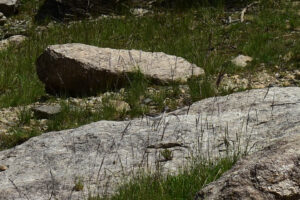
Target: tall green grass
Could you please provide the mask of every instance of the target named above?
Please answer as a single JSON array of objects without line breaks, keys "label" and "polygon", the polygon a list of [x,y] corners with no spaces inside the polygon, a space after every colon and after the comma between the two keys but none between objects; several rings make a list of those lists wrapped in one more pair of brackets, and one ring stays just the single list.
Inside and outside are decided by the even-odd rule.
[{"label": "tall green grass", "polygon": [[163,176],[161,173],[147,174],[142,173],[134,176],[132,180],[129,182],[121,184],[116,193],[110,197],[91,197],[87,200],[189,200],[194,199],[197,192],[201,190],[204,186],[217,179],[225,172],[231,168],[237,159],[228,157],[214,161],[214,162],[201,159],[195,162],[189,167],[185,168],[175,175],[168,174]]}]

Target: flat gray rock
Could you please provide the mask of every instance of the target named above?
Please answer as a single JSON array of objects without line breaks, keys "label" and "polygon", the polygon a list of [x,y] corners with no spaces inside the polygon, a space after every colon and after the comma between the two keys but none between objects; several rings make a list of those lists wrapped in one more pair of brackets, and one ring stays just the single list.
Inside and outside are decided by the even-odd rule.
[{"label": "flat gray rock", "polygon": [[0,0],[0,12],[2,12],[5,16],[9,16],[15,14],[17,10],[18,2],[18,0]]},{"label": "flat gray rock", "polygon": [[196,196],[195,200],[213,200],[236,199],[251,199],[262,200],[266,199],[270,200],[287,199],[294,199],[292,200],[300,199],[300,135],[298,131],[298,134],[279,139],[271,145],[258,152],[255,153],[241,160],[229,171],[218,180],[210,184],[199,192]]},{"label": "flat gray rock", "polygon": [[193,75],[198,76],[204,74],[204,70],[180,57],[170,55],[160,52],[146,52],[139,50],[122,50],[96,47],[83,44],[64,44],[62,45],[54,45],[47,47],[43,54],[37,59],[37,72],[41,81],[44,82],[48,91],[64,91],[72,93],[87,94],[102,90],[123,86],[128,80],[128,74],[140,70],[145,76],[158,83],[167,83],[173,81],[177,81],[184,82]]},{"label": "flat gray rock", "polygon": [[32,108],[33,111],[36,117],[41,118],[48,118],[52,116],[56,115],[60,113],[62,108],[61,107],[59,104],[56,104],[52,105],[45,105],[39,106]]},{"label": "flat gray rock", "polygon": [[[83,199],[89,194],[112,194],[120,181],[131,177],[134,173],[143,169],[147,171],[155,171],[159,165],[161,172],[175,172],[188,163],[189,157],[197,155],[212,158],[234,153],[255,152],[271,144],[274,139],[287,136],[300,135],[300,87],[280,88],[275,88],[252,90],[226,96],[206,99],[184,108],[171,113],[166,113],[156,117],[145,117],[132,120],[119,122],[109,121],[101,121],[80,127],[76,129],[45,133],[11,149],[0,152],[0,165],[9,167],[4,171],[0,172],[0,199],[30,199],[41,200],[53,198],[60,199]],[[72,191],[78,178],[82,179],[84,186],[83,191]],[[166,148],[172,152],[172,158],[164,158],[161,152]]]}]

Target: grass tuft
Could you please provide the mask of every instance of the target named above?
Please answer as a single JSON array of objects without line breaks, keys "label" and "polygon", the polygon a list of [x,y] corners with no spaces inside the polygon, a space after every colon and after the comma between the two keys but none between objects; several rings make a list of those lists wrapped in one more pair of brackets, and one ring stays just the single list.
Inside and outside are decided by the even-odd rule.
[{"label": "grass tuft", "polygon": [[193,162],[191,166],[181,171],[176,175],[163,175],[159,173],[149,174],[141,173],[135,176],[130,182],[122,184],[117,191],[116,194],[110,197],[91,197],[87,200],[142,200],[158,200],[156,199],[165,200],[174,200],[193,199],[196,193],[204,187],[204,186],[217,179],[225,172],[231,168],[236,161],[236,158],[223,158],[213,162],[202,159],[196,160]]}]

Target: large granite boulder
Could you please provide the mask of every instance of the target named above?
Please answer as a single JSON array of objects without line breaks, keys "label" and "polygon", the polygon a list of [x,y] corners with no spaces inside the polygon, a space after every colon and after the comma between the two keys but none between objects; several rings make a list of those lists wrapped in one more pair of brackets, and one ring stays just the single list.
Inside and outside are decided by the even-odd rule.
[{"label": "large granite boulder", "polygon": [[[206,99],[174,112],[163,114],[159,117],[145,117],[122,122],[106,121],[101,121],[80,127],[76,129],[45,133],[11,149],[0,152],[0,165],[4,166],[0,174],[0,199],[34,199],[38,200],[51,199],[85,199],[88,194],[111,194],[122,179],[131,177],[134,173],[143,169],[147,171],[153,171],[159,168],[161,172],[176,172],[179,168],[188,163],[190,156],[218,157],[229,154],[247,152],[251,153],[259,150],[269,145],[273,139],[284,137],[295,137],[300,135],[300,87],[291,87],[289,88],[272,88],[247,91],[226,96]],[[284,151],[285,147],[273,147],[275,152],[269,160],[278,159],[282,164],[284,157],[294,159],[291,155],[294,151],[299,158],[296,142],[285,145],[292,145],[296,148]],[[73,190],[77,179],[82,179],[83,191]],[[171,156],[167,158],[162,155],[165,148],[171,151]],[[257,165],[259,170],[263,165]],[[294,178],[300,174],[295,173]],[[270,179],[274,178],[271,173]],[[291,160],[286,162],[292,164]]]},{"label": "large granite boulder", "polygon": [[235,166],[218,180],[210,184],[199,192],[196,196],[195,200],[221,200],[228,199],[226,200],[251,199],[262,200],[266,199],[271,200],[276,200],[280,199],[293,200],[300,199],[300,135],[298,131],[298,134],[279,139],[271,145],[258,152],[251,155],[238,162]]},{"label": "large granite boulder", "polygon": [[116,88],[122,86],[128,81],[127,75],[139,70],[147,77],[155,82],[166,83],[173,81],[185,81],[193,75],[197,76],[203,74],[204,70],[180,57],[173,56],[160,52],[146,52],[138,50],[121,50],[106,48],[100,48],[83,44],[64,44],[62,45],[55,45],[49,46],[37,60],[37,72],[40,80],[44,82],[48,91],[53,92],[61,91],[78,94],[87,94],[96,92],[99,90],[105,90],[111,88]]},{"label": "large granite boulder", "polygon": [[0,0],[0,12],[2,12],[5,16],[9,16],[15,14],[17,12],[18,0]]}]

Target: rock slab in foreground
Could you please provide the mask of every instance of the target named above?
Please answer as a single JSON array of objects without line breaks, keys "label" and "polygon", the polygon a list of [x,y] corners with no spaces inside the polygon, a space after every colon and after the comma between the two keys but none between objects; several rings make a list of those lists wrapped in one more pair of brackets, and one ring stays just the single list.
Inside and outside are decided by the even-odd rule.
[{"label": "rock slab in foreground", "polygon": [[18,0],[0,0],[0,12],[2,12],[5,16],[9,16],[15,14],[17,10],[17,8]]},{"label": "rock slab in foreground", "polygon": [[[119,183],[141,169],[155,171],[159,165],[161,172],[171,171],[175,172],[183,165],[187,164],[190,155],[198,155],[214,157],[234,152],[254,152],[268,146],[273,140],[284,136],[291,137],[300,133],[300,87],[291,87],[289,88],[272,88],[247,91],[226,96],[206,99],[171,113],[161,115],[161,117],[154,118],[146,117],[129,121],[118,122],[110,121],[101,121],[70,130],[46,133],[40,136],[32,138],[28,141],[14,148],[0,152],[0,165],[9,166],[5,171],[0,172],[0,200],[21,200],[25,199],[44,200],[52,198],[61,200],[68,199],[87,199],[87,194],[111,194]],[[84,185],[83,191],[73,191],[75,181],[80,177]],[[172,160],[165,160],[160,153],[165,149],[172,151]]]},{"label": "rock slab in foreground", "polygon": [[145,76],[157,82],[164,83],[177,80],[184,82],[193,75],[197,76],[205,73],[204,70],[180,57],[173,56],[160,52],[147,52],[136,50],[121,50],[105,48],[100,48],[83,44],[65,44],[61,45],[55,45],[49,46],[37,60],[37,72],[41,81],[45,83],[47,90],[51,92],[64,91],[77,94],[86,94],[93,93],[99,90],[105,90],[112,87],[119,87],[123,84],[128,81],[127,74],[135,72],[139,69]]},{"label": "rock slab in foreground", "polygon": [[240,161],[229,171],[218,180],[210,184],[198,193],[195,199],[198,200],[213,200],[236,199],[251,199],[262,200],[266,199],[270,200],[285,199],[294,199],[292,200],[300,199],[300,132],[294,136],[289,136],[275,142],[271,145],[258,152],[251,155]]}]

